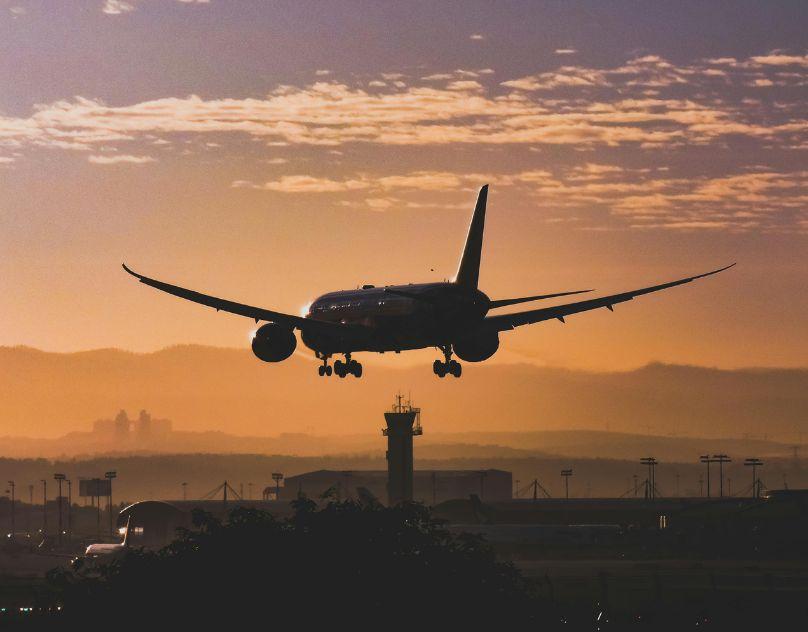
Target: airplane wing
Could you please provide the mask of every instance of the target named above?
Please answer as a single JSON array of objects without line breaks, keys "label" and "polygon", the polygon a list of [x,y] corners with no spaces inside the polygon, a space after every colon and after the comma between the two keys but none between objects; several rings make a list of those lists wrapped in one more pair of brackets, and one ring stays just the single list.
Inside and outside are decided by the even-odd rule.
[{"label": "airplane wing", "polygon": [[489,301],[489,309],[493,309],[516,304],[565,296],[590,292],[594,290],[589,289],[587,290],[571,291],[525,297],[494,300]]},{"label": "airplane wing", "polygon": [[123,269],[142,283],[172,295],[216,309],[251,318],[257,322],[261,320],[287,324],[293,328],[315,330],[331,333],[346,333],[351,330],[364,329],[360,326],[320,321],[274,311],[235,302],[200,293],[192,290],[173,285],[150,278],[135,272],[122,263]]},{"label": "airplane wing", "polygon": [[605,307],[613,311],[613,305],[631,300],[635,297],[688,283],[697,279],[716,274],[734,266],[734,263],[725,267],[705,273],[662,284],[604,297],[545,308],[521,312],[486,317],[484,321],[484,327],[498,331],[510,330],[516,327],[553,319],[564,321],[564,317],[582,312]]}]

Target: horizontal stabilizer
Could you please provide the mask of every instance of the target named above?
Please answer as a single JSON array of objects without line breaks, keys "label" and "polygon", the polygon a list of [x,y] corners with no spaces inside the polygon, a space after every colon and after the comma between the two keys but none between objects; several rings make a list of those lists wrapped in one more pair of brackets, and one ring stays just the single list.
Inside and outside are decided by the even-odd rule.
[{"label": "horizontal stabilizer", "polygon": [[489,301],[489,309],[492,309],[517,304],[527,302],[577,294],[594,291],[591,289],[586,290],[574,291],[524,297]]}]

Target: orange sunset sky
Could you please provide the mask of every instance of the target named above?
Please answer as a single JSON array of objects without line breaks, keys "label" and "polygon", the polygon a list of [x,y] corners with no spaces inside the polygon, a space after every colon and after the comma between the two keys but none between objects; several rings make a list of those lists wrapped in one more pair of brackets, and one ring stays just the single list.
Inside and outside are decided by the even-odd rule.
[{"label": "orange sunset sky", "polygon": [[[802,2],[566,3],[477,2],[425,3],[95,0],[72,2],[0,0],[0,345],[27,345],[58,352],[113,347],[146,352],[182,342],[246,348],[253,322],[154,292],[120,270],[122,260],[144,274],[234,300],[295,313],[321,292],[360,285],[439,280],[453,275],[478,187],[491,183],[480,287],[493,298],[589,288],[608,294],[695,274],[737,261],[738,267],[714,277],[616,307],[505,333],[494,362],[521,362],[595,369],[626,369],[654,360],[726,367],[805,366],[808,355],[808,161],[806,9]],[[433,350],[374,360],[383,364],[432,363]]]}]

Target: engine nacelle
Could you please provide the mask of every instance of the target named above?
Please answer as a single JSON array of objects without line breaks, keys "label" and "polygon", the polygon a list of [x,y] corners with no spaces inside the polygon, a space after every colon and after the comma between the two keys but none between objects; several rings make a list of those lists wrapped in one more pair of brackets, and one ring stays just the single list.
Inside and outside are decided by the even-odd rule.
[{"label": "engine nacelle", "polygon": [[280,362],[290,357],[296,348],[297,340],[292,329],[278,323],[267,323],[257,330],[252,340],[252,351],[261,360],[267,362]]},{"label": "engine nacelle", "polygon": [[475,336],[458,340],[453,343],[453,349],[455,354],[462,360],[469,362],[479,362],[487,359],[494,355],[499,346],[499,340],[498,333],[494,331],[482,333]]}]

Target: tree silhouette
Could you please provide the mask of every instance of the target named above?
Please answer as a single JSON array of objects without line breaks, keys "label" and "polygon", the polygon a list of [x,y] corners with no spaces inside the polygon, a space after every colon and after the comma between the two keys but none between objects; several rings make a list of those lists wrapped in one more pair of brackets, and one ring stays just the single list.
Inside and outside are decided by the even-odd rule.
[{"label": "tree silhouette", "polygon": [[302,498],[294,502],[295,513],[282,521],[267,513],[249,508],[235,508],[225,523],[202,511],[194,514],[195,529],[181,531],[177,540],[159,552],[132,550],[124,558],[95,570],[85,569],[55,572],[50,579],[60,592],[68,624],[106,616],[138,625],[175,624],[185,628],[212,624],[257,621],[269,622],[292,620],[305,628],[327,625],[360,628],[372,625],[396,626],[477,626],[535,622],[545,617],[544,609],[514,566],[497,560],[492,550],[477,536],[450,533],[419,504],[403,504],[392,508],[349,500],[329,503],[319,509],[315,502]]}]

